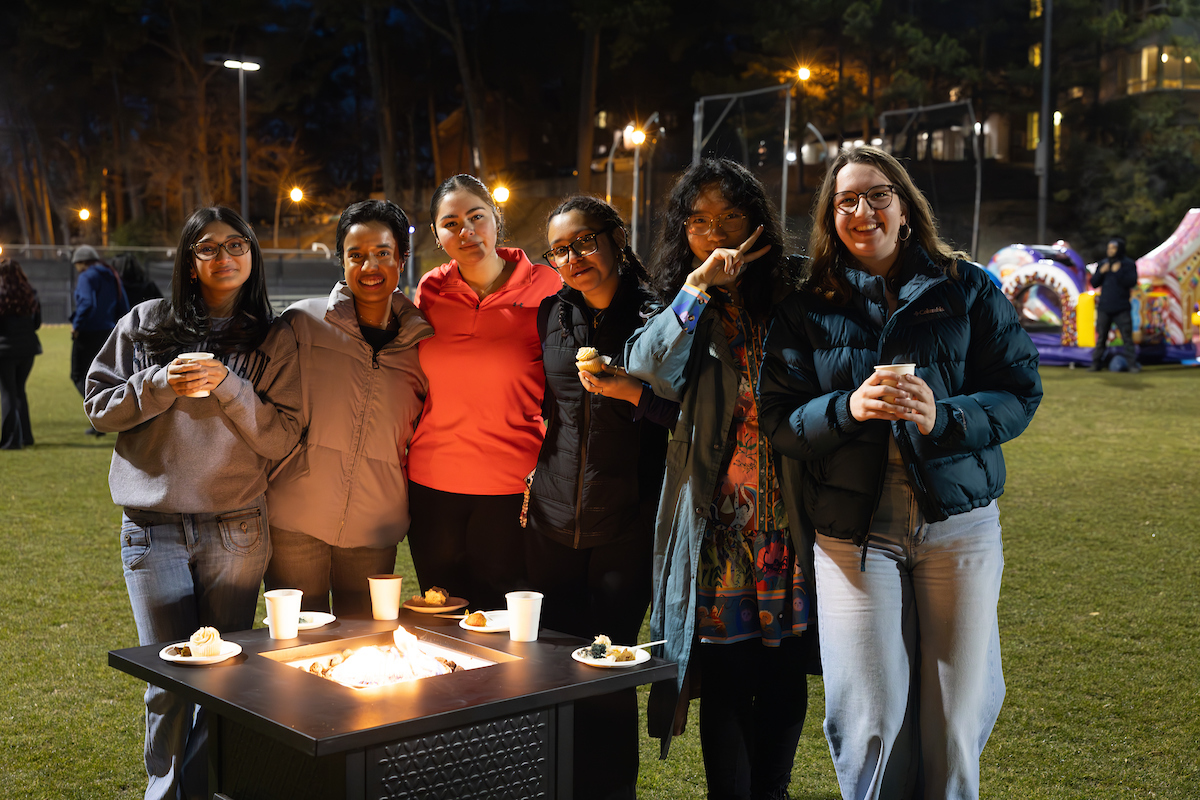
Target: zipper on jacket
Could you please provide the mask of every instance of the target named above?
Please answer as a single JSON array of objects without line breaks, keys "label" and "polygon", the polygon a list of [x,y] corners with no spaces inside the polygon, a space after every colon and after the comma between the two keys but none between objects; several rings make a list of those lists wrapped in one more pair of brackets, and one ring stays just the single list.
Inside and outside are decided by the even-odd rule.
[{"label": "zipper on jacket", "polygon": [[[372,347],[372,372],[368,374],[368,383],[361,414],[356,422],[354,434],[355,439],[354,456],[350,470],[352,475],[357,468],[365,439],[364,433],[366,420],[375,388],[375,371],[379,369],[377,358],[377,352]],[[337,534],[339,539],[345,527],[345,523],[350,503],[350,497],[353,486],[352,480],[347,487],[345,498],[345,502],[339,523]],[[371,347],[365,340],[364,345]]]}]

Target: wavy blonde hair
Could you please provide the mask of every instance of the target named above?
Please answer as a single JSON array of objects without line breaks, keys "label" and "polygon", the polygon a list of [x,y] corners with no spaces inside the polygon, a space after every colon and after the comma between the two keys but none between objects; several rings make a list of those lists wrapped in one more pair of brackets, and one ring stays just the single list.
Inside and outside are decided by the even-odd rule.
[{"label": "wavy blonde hair", "polygon": [[957,260],[968,257],[966,253],[955,250],[940,238],[930,205],[901,164],[894,157],[877,147],[865,146],[843,150],[832,162],[814,203],[813,223],[808,250],[809,260],[801,283],[804,290],[820,294],[833,303],[843,305],[850,299],[850,286],[840,274],[839,264],[854,260],[836,233],[834,199],[838,172],[848,164],[861,164],[877,168],[893,187],[898,200],[902,203],[912,233],[907,240],[899,242],[902,257],[897,259],[897,264],[902,262],[905,249],[914,245],[922,247],[934,263],[953,279],[958,279]]}]

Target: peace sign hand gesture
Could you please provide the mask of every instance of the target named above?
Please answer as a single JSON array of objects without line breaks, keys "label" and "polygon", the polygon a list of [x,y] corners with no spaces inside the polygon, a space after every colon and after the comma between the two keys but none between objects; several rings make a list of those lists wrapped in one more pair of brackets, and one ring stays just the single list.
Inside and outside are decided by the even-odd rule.
[{"label": "peace sign hand gesture", "polygon": [[735,282],[747,264],[760,258],[770,250],[770,244],[752,253],[746,253],[765,229],[760,225],[742,244],[735,248],[716,248],[703,263],[689,274],[685,283],[705,292],[709,287],[730,285]]}]

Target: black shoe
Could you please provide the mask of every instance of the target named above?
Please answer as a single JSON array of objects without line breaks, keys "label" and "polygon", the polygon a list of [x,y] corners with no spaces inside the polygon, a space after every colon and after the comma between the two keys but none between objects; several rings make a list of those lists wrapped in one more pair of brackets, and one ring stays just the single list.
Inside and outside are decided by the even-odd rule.
[{"label": "black shoe", "polygon": [[1086,371],[1091,372],[1097,372],[1101,371],[1101,367],[1099,365],[1093,364],[1088,367]]}]

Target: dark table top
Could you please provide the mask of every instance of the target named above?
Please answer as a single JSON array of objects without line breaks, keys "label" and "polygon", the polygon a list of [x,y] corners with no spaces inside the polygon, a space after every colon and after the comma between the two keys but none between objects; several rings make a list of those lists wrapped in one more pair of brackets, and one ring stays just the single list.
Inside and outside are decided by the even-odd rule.
[{"label": "dark table top", "polygon": [[[573,661],[570,652],[588,642],[543,628],[536,643],[512,642],[506,633],[485,634],[461,629],[456,621],[401,610],[399,621],[338,620],[325,627],[300,632],[296,640],[271,640],[266,628],[221,635],[242,646],[242,654],[211,666],[180,665],[158,657],[163,644],[109,651],[109,665],[135,677],[177,693],[209,709],[311,756],[323,756],[530,711],[677,676],[676,664],[656,658],[630,668],[602,669]],[[297,658],[312,645],[375,634],[388,643],[398,623],[420,638],[499,663],[495,665],[371,689],[355,690],[274,660],[261,654],[295,648]],[[356,647],[368,642],[353,642],[345,646]]]}]

